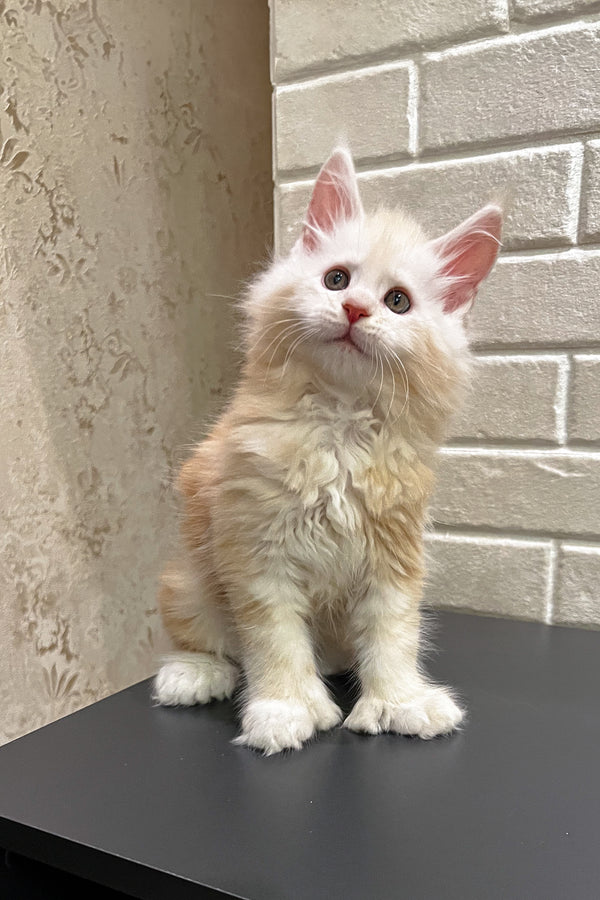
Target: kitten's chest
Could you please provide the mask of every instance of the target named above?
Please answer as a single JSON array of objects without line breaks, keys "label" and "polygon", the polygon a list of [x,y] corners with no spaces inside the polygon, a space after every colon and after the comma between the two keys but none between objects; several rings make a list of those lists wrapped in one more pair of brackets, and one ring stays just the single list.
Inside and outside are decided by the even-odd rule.
[{"label": "kitten's chest", "polygon": [[357,528],[362,506],[355,486],[363,480],[365,472],[372,466],[377,440],[377,424],[368,413],[336,408],[311,408],[296,420],[286,436],[290,443],[285,454],[284,484],[289,491],[300,500],[306,511],[321,512],[321,520],[346,531]]},{"label": "kitten's chest", "polygon": [[271,547],[276,560],[284,560],[295,580],[304,580],[306,591],[319,602],[358,591],[369,582],[370,573],[383,567],[403,568],[401,560],[420,527],[430,482],[430,471],[421,464],[415,451],[399,430],[390,434],[367,412],[342,409],[317,409],[310,407],[297,416],[287,415],[285,420],[256,423],[242,435],[240,448],[250,464],[242,479],[244,489],[250,487],[250,502],[262,503],[261,536],[263,547]]},{"label": "kitten's chest", "polygon": [[391,434],[385,431],[369,410],[357,410],[339,405],[328,406],[305,402],[295,415],[284,422],[274,424],[264,430],[261,439],[261,463],[264,473],[282,482],[289,500],[290,510],[301,511],[304,530],[337,535],[338,541],[364,535],[370,521],[377,519],[387,510],[402,504],[417,455],[399,433]]}]

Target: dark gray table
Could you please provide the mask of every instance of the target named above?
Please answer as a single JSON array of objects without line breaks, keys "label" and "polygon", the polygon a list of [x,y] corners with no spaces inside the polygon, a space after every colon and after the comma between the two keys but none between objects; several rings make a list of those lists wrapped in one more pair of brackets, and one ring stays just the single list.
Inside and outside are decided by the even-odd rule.
[{"label": "dark gray table", "polygon": [[[431,900],[597,900],[600,894],[600,633],[460,615],[443,615],[434,640],[440,651],[430,660],[430,670],[463,692],[471,717],[463,734],[427,742],[394,736],[366,737],[339,730],[324,735],[300,753],[264,758],[229,743],[237,728],[231,703],[187,710],[153,708],[149,699],[150,683],[144,682],[14,742],[0,749],[0,846],[142,898],[194,898],[230,896],[263,900]],[[341,680],[334,685],[345,707],[349,697]]]}]

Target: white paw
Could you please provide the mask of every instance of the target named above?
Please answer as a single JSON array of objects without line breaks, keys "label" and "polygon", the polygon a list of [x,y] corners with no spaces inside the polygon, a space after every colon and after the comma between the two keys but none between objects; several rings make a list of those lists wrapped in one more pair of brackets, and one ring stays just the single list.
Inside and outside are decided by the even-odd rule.
[{"label": "white paw", "polygon": [[359,699],[343,725],[351,730],[376,734],[383,732],[393,732],[428,739],[454,731],[462,721],[464,714],[454,701],[446,689],[438,687],[424,687],[423,691],[411,699],[398,703],[367,697]]},{"label": "white paw", "polygon": [[178,653],[169,658],[162,666],[155,679],[153,697],[159,704],[168,706],[204,704],[214,699],[222,700],[232,695],[238,676],[237,668],[227,660],[219,659],[209,653]]},{"label": "white paw", "polygon": [[249,702],[242,717],[242,732],[233,742],[263,751],[265,755],[270,755],[286,749],[298,749],[319,730],[328,730],[336,726],[341,721],[341,711],[328,697],[308,704],[298,701],[267,699],[258,699]]}]

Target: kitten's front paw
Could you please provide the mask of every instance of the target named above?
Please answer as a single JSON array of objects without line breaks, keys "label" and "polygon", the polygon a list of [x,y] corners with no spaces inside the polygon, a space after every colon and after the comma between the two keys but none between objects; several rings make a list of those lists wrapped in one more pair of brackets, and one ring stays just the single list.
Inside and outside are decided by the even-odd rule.
[{"label": "kitten's front paw", "polygon": [[299,701],[268,699],[259,699],[250,702],[244,712],[242,719],[242,732],[233,742],[263,751],[264,755],[271,755],[286,749],[298,749],[319,730],[328,730],[336,726],[341,721],[341,710],[329,699],[320,699],[318,703],[307,705]]},{"label": "kitten's front paw", "polygon": [[360,698],[344,723],[344,727],[354,731],[376,734],[383,732],[391,732],[416,736],[427,739],[454,731],[462,721],[464,714],[446,689],[439,687],[426,687],[417,696],[400,703],[394,703],[376,698],[366,697]]}]

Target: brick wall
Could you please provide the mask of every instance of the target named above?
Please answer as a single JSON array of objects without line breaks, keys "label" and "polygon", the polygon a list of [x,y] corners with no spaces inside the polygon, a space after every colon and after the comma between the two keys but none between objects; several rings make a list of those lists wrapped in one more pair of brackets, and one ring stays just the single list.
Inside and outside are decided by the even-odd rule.
[{"label": "brick wall", "polygon": [[279,249],[288,248],[297,233],[315,173],[340,135],[353,148],[365,203],[402,204],[437,235],[493,197],[503,197],[507,212],[503,253],[495,271],[482,290],[470,323],[477,356],[476,384],[468,407],[456,422],[450,442],[442,454],[439,488],[432,508],[436,527],[429,542],[432,560],[427,597],[432,604],[550,622],[600,626],[600,2],[588,0],[396,0],[271,0],[275,129],[276,231]]}]

